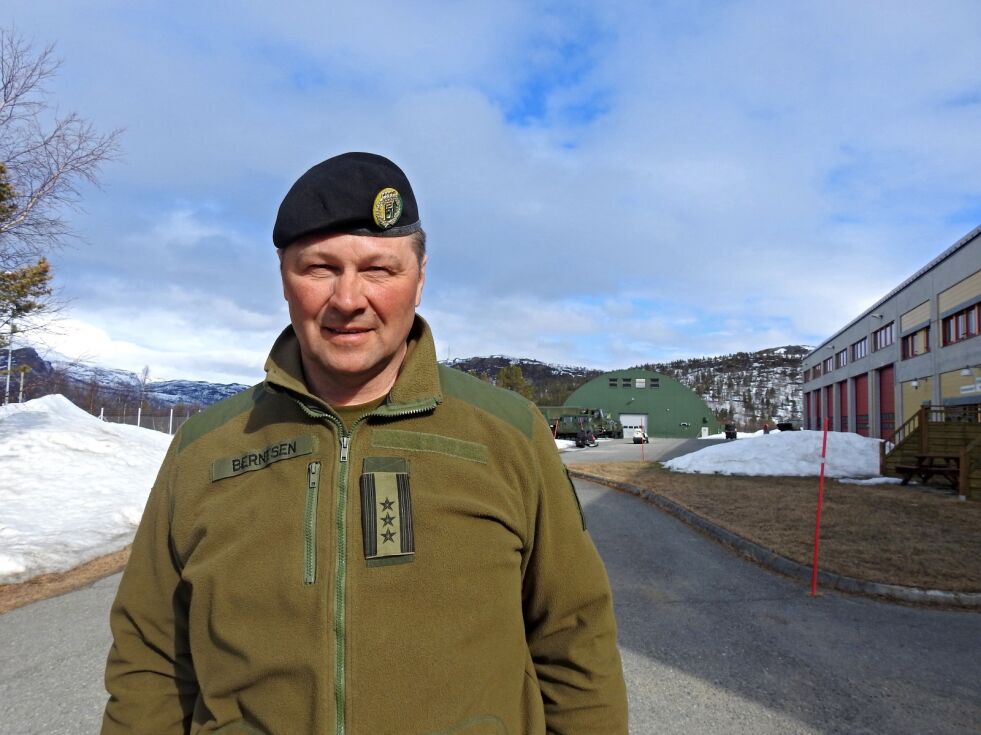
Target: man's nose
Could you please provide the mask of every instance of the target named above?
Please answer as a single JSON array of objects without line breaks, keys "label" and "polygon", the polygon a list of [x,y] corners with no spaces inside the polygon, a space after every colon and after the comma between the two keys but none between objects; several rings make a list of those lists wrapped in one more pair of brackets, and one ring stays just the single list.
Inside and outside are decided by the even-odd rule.
[{"label": "man's nose", "polygon": [[349,313],[363,309],[365,304],[363,285],[357,272],[345,271],[338,276],[331,299],[331,305],[340,312]]}]

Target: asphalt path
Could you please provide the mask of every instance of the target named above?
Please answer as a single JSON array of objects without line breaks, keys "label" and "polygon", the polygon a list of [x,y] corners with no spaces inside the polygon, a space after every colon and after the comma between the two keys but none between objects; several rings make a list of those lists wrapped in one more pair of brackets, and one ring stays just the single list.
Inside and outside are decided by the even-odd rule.
[{"label": "asphalt path", "polygon": [[564,451],[562,455],[564,462],[568,465],[596,462],[643,461],[664,461],[720,443],[725,443],[725,439],[705,439],[659,438],[655,437],[645,444],[634,444],[631,439],[599,439],[597,447],[575,448]]},{"label": "asphalt path", "polygon": [[[981,733],[981,613],[921,609],[833,594],[811,598],[804,586],[749,564],[641,499],[586,482],[576,482],[590,531],[607,564],[614,592],[631,712],[631,733],[971,733]],[[0,733],[12,735],[97,733],[105,696],[101,673],[109,644],[107,614],[119,578],[117,574],[85,589],[0,615]],[[623,440],[563,455],[569,464],[615,457],[638,460],[641,447]],[[706,445],[656,439],[643,447],[647,459],[672,455]]]}]

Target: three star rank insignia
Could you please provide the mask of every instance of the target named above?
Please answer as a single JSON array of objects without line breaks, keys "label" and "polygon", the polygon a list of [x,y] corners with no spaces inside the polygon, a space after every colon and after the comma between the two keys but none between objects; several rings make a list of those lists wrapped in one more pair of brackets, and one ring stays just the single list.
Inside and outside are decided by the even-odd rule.
[{"label": "three star rank insignia", "polygon": [[364,553],[368,563],[392,563],[410,561],[415,552],[408,467],[407,460],[400,458],[376,458],[364,459],[364,469],[360,478],[361,510]]}]

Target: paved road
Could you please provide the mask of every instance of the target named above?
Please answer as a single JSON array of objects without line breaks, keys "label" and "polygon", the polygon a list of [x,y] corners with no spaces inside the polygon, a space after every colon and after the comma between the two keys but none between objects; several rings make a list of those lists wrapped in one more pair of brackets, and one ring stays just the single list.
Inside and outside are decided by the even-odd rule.
[{"label": "paved road", "polygon": [[[981,656],[981,614],[925,610],[832,595],[811,599],[802,586],[747,563],[636,498],[581,481],[578,486],[590,530],[608,565],[615,596],[631,707],[631,733],[967,733],[981,733]],[[106,618],[118,575],[75,593],[0,615],[0,732],[4,735],[97,733],[102,703],[101,671],[109,642]],[[597,458],[601,452],[634,451],[631,444],[577,453]]]},{"label": "paved road", "polygon": [[0,616],[0,735],[81,735],[98,732],[101,721],[101,710],[107,696],[102,685],[102,671],[110,643],[108,612],[121,575],[115,575],[73,593],[33,604]]},{"label": "paved road", "polygon": [[774,733],[981,733],[981,613],[921,609],[831,594],[812,599],[804,586],[754,566],[633,496],[577,481],[591,533],[607,564],[613,586],[631,709],[631,733]]},{"label": "paved road", "polygon": [[696,451],[715,444],[724,443],[725,439],[689,439],[659,438],[655,437],[647,444],[633,444],[631,439],[600,439],[597,447],[566,450],[562,455],[565,464],[579,464],[593,462],[643,461],[666,460]]}]

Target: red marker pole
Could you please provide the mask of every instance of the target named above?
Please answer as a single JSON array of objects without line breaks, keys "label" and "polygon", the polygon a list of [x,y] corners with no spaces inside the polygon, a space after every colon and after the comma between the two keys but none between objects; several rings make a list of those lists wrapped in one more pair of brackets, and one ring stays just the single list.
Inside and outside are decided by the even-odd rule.
[{"label": "red marker pole", "polygon": [[816,519],[814,542],[813,565],[811,585],[811,597],[817,596],[818,559],[820,536],[821,517],[823,501],[824,482],[825,472],[825,462],[827,447],[828,428],[829,422],[827,416],[824,420],[820,472],[819,477],[819,490]]}]

